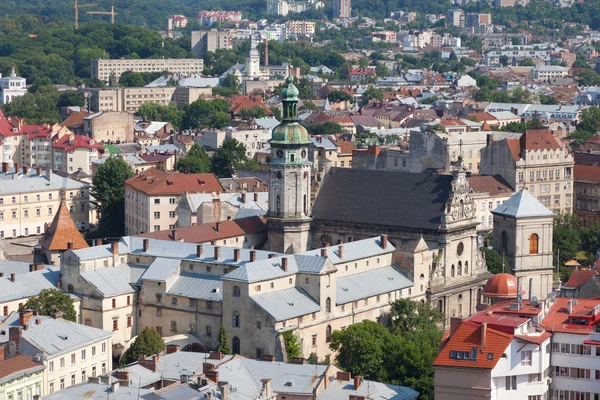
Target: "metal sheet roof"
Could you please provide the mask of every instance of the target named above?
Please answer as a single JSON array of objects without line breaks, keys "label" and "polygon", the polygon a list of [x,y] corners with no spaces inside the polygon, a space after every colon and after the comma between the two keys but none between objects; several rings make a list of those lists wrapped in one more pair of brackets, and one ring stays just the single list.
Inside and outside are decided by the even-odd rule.
[{"label": "metal sheet roof", "polygon": [[133,268],[126,264],[121,264],[116,267],[110,268],[102,268],[92,271],[82,272],[80,276],[105,296],[110,297],[122,294],[135,292],[131,285],[139,280],[139,275],[146,269],[138,268]]},{"label": "metal sheet roof", "polygon": [[290,319],[320,311],[321,309],[320,305],[304,291],[298,288],[291,288],[262,295],[251,297],[255,302],[268,313],[275,318],[276,322]]},{"label": "metal sheet roof", "polygon": [[0,195],[6,195],[24,193],[32,193],[63,189],[68,190],[78,190],[84,188],[88,188],[88,185],[79,182],[69,178],[63,177],[53,174],[50,180],[42,176],[35,176],[23,177],[19,179],[7,180],[0,180]]},{"label": "metal sheet roof", "polygon": [[201,299],[213,301],[223,301],[222,288],[222,282],[219,276],[206,275],[200,274],[181,274],[167,292],[168,294],[187,297],[190,298]]},{"label": "metal sheet roof", "polygon": [[[6,276],[10,276],[11,273],[20,274],[29,273],[29,270],[31,263],[18,261],[8,260],[0,260],[0,271]],[[44,265],[44,268],[51,268],[51,265]]]},{"label": "metal sheet roof", "polygon": [[112,400],[135,400],[141,398],[145,398],[144,395],[152,394],[154,390],[140,389],[132,387],[120,386],[116,392],[112,393],[110,386],[103,383],[89,383],[89,382],[70,387],[44,396],[44,399],[51,400],[105,400],[109,398]]},{"label": "metal sheet roof", "polygon": [[492,214],[516,218],[539,217],[553,217],[554,213],[549,210],[528,191],[526,189],[522,189],[492,211]]},{"label": "metal sheet roof", "polygon": [[147,270],[143,275],[141,279],[161,282],[165,282],[173,273],[176,269],[180,267],[180,260],[164,258],[159,257],[154,260]]},{"label": "metal sheet roof", "polygon": [[371,400],[409,400],[416,399],[419,393],[408,387],[398,386],[372,381],[363,381],[358,390],[354,390],[353,382],[336,380],[331,380],[326,389],[320,392],[316,399],[319,400],[331,400],[344,399],[353,396],[367,398]]},{"label": "metal sheet roof", "polygon": [[340,305],[350,303],[350,302],[415,286],[411,281],[392,266],[388,266],[357,274],[337,278],[336,285],[336,304]]},{"label": "metal sheet roof", "polygon": [[283,264],[282,257],[261,260],[253,262],[249,262],[243,265],[222,277],[225,280],[229,280],[247,282],[257,282],[292,275],[298,272],[298,267],[294,256],[287,256],[288,262],[287,271],[283,271]]},{"label": "metal sheet roof", "polygon": [[[349,242],[343,244],[343,258],[339,258],[339,245],[327,247],[323,248],[327,250],[327,256],[331,261],[335,265],[351,261],[379,255],[391,253],[395,251],[395,247],[388,241],[387,245],[384,250],[381,246],[381,237],[374,237],[366,239]],[[313,256],[321,254],[321,249],[316,249],[302,253],[302,255],[308,255]]]},{"label": "metal sheet roof", "polygon": [[12,300],[23,299],[38,295],[41,290],[45,289],[56,288],[59,279],[60,271],[60,267],[52,267],[40,271],[36,271],[29,273],[16,275],[14,283],[10,279],[10,275],[0,278],[0,302],[7,302]]}]

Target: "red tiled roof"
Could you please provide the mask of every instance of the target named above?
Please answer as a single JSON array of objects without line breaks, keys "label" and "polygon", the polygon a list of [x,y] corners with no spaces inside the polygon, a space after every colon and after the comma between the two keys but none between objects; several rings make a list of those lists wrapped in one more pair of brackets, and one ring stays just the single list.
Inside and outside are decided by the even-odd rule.
[{"label": "red tiled roof", "polygon": [[[553,332],[565,332],[579,334],[589,334],[592,330],[594,322],[597,324],[600,319],[600,315],[594,315],[594,307],[600,305],[600,299],[576,299],[576,304],[573,304],[572,314],[568,314],[568,302],[574,299],[564,298],[557,298],[556,302],[554,303],[541,323],[543,327]],[[587,320],[589,324],[573,324],[571,318],[582,320]]]},{"label": "red tiled roof", "polygon": [[219,193],[225,191],[214,174],[210,173],[200,174],[183,174],[175,172],[165,172],[154,168],[150,168],[139,175],[132,178],[124,184],[147,195],[156,195],[183,194],[184,192],[197,193],[210,193],[214,192]]},{"label": "red tiled roof", "polygon": [[[14,357],[0,361],[0,379],[8,378],[9,376],[14,375],[15,377],[19,375],[27,372],[34,369],[43,369],[44,367],[38,363],[34,362],[28,357],[24,355],[19,355]],[[2,352],[5,349],[0,349]]]},{"label": "red tiled roof", "polygon": [[520,157],[521,151],[520,146],[519,139],[505,139],[510,151],[512,154],[515,161],[517,161],[521,159],[521,155]]},{"label": "red tiled roof", "polygon": [[336,142],[340,154],[352,154],[353,150],[357,148],[355,144],[350,141],[342,140],[337,140]]},{"label": "red tiled roof", "polygon": [[50,225],[46,230],[39,243],[45,249],[53,251],[64,251],[68,249],[68,243],[72,242],[74,250],[89,247],[89,246],[77,228],[64,202],[62,202],[53,220]]},{"label": "red tiled roof", "polygon": [[483,113],[474,113],[468,114],[468,117],[475,117],[475,118],[478,122],[491,121],[497,121],[497,118],[486,112],[481,112]]},{"label": "red tiled roof", "polygon": [[467,319],[467,321],[480,324],[487,323],[490,328],[509,334],[514,334],[515,329],[531,320],[530,319],[517,316],[496,314],[488,310],[484,310],[475,314]]},{"label": "red tiled roof", "polygon": [[533,304],[528,300],[523,300],[522,306],[519,310],[513,309],[512,310],[510,304],[516,302],[512,299],[509,300],[499,301],[485,309],[486,312],[491,312],[502,315],[532,316],[536,316],[540,314],[543,310],[543,309]]},{"label": "red tiled roof", "polygon": [[37,137],[49,137],[52,130],[49,125],[30,125],[25,123],[22,119],[15,117],[11,117],[7,118],[3,116],[0,116],[0,136],[5,137],[27,134],[29,139]]},{"label": "red tiled roof", "polygon": [[600,275],[598,271],[592,270],[583,269],[579,269],[574,271],[565,286],[571,288],[576,288],[588,282],[589,278],[593,276],[597,276]]},{"label": "red tiled roof", "polygon": [[262,97],[253,97],[246,95],[240,95],[233,99],[231,108],[231,112],[235,115],[239,113],[244,109],[251,109],[256,106],[260,107],[266,111],[267,115],[273,115],[273,112],[267,106],[263,101]]},{"label": "red tiled roof", "polygon": [[548,331],[544,331],[536,335],[531,334],[525,335],[516,335],[517,338],[520,339],[540,345],[552,336],[552,333]]},{"label": "red tiled roof", "polygon": [[[256,216],[236,220],[220,221],[217,233],[217,223],[209,223],[179,228],[175,228],[176,234],[176,240],[180,240],[191,243],[205,243],[213,241],[242,236],[248,234],[262,232],[267,230],[267,223],[265,218]],[[161,231],[143,233],[135,236],[163,240],[173,240],[172,234],[172,230],[165,230]]]},{"label": "red tiled roof", "polygon": [[499,175],[492,176],[490,175],[473,175],[468,177],[468,181],[471,188],[476,193],[487,193],[491,196],[500,196],[504,195],[509,196],[513,194],[513,191],[509,184]]},{"label": "red tiled roof", "polygon": [[68,135],[66,134],[60,137],[56,143],[52,145],[52,148],[58,148],[62,149],[67,152],[78,148],[96,149],[100,149],[101,145],[92,139],[86,136],[82,135]]},{"label": "red tiled roof", "polygon": [[[433,364],[435,366],[441,366],[484,369],[493,369],[512,341],[513,335],[498,331],[487,326],[482,325],[464,320],[450,337],[436,358]],[[476,360],[455,359],[450,357],[451,351],[464,352],[471,354],[474,347],[476,350]],[[482,346],[482,330],[485,329],[485,341]]]},{"label": "red tiled roof", "polygon": [[589,165],[583,165],[575,164],[574,169],[574,181],[583,181],[587,182],[600,183],[600,167],[593,166]]},{"label": "red tiled roof", "polygon": [[560,142],[556,137],[552,136],[551,132],[547,129],[529,129],[519,138],[521,150],[534,150],[553,149],[557,149],[562,147]]},{"label": "red tiled roof", "polygon": [[170,158],[174,156],[170,154],[157,153],[159,154],[140,154],[139,157],[145,161],[148,162],[164,162]]},{"label": "red tiled roof", "polygon": [[84,118],[89,116],[90,114],[88,112],[83,111],[79,112],[75,112],[73,113],[66,119],[60,125],[69,129],[77,129],[81,128],[84,123]]},{"label": "red tiled roof", "polygon": [[444,120],[440,121],[440,125],[445,126],[466,126],[466,124],[462,121],[459,119],[451,119],[449,120]]}]

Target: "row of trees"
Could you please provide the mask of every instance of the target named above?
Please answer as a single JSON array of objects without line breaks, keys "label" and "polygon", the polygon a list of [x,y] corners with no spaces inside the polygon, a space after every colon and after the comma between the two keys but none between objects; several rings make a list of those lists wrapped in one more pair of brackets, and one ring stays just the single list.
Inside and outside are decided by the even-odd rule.
[{"label": "row of trees", "polygon": [[194,144],[186,156],[180,159],[177,164],[177,169],[183,173],[206,173],[213,172],[218,178],[229,178],[240,170],[259,170],[258,163],[252,159],[248,158],[246,154],[247,149],[244,144],[232,138],[224,139],[224,141],[211,158],[208,155],[198,144]]},{"label": "row of trees", "polygon": [[230,109],[232,104],[228,101],[223,99],[216,99],[209,101],[202,99],[198,99],[183,110],[179,110],[174,103],[165,106],[159,104],[146,102],[141,105],[137,115],[142,117],[149,121],[157,121],[170,122],[175,129],[202,129],[215,128],[220,129],[229,126],[231,122]]}]

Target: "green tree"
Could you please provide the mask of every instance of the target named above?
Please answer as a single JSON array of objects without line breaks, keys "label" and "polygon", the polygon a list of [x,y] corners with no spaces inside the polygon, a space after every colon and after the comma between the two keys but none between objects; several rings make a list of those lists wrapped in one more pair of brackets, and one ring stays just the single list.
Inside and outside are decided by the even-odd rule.
[{"label": "green tree", "polygon": [[239,113],[239,117],[244,120],[250,120],[256,118],[265,118],[267,115],[267,111],[263,108],[257,105],[256,105],[249,109],[247,108],[242,109]]},{"label": "green tree", "polygon": [[532,60],[528,58],[525,58],[521,63],[522,66],[528,66],[535,67],[535,62]]},{"label": "green tree", "polygon": [[119,79],[119,85],[125,87],[143,87],[145,84],[144,78],[140,72],[132,71],[126,71],[122,73]]},{"label": "green tree", "polygon": [[74,106],[79,106],[81,107],[85,105],[84,93],[81,91],[68,90],[61,93],[60,94],[56,108],[59,110],[63,107]]},{"label": "green tree", "polygon": [[186,108],[182,121],[182,127],[185,129],[194,129],[215,128],[219,129],[228,126],[231,120],[229,113],[232,104],[222,99],[216,99],[209,101],[202,99],[198,99]]},{"label": "green tree", "polygon": [[244,144],[232,138],[229,138],[224,140],[222,144],[214,154],[212,159],[213,171],[219,178],[226,178],[230,177],[240,169],[242,169],[248,161],[246,154],[246,148]]},{"label": "green tree", "polygon": [[124,194],[124,185],[125,181],[133,177],[133,172],[129,164],[122,157],[111,157],[101,164],[93,178],[91,193],[94,198],[94,202],[100,214],[98,236],[122,236],[124,233],[125,207]]},{"label": "green tree", "polygon": [[372,321],[367,320],[360,323],[351,325],[340,331],[334,331],[331,336],[330,348],[337,353],[336,360],[339,366],[344,369],[350,371],[354,375],[360,375],[375,380],[379,380],[386,377],[385,367],[386,349],[392,338],[391,334],[384,326]]},{"label": "green tree", "polygon": [[342,126],[338,123],[330,121],[325,122],[320,124],[309,125],[306,127],[309,133],[316,135],[333,135],[343,133]]},{"label": "green tree", "polygon": [[560,213],[554,218],[553,235],[553,249],[555,256],[560,252],[560,263],[575,258],[579,250],[581,250],[582,240],[580,218],[576,214],[564,213]]},{"label": "green tree", "polygon": [[233,74],[229,74],[222,80],[221,85],[225,88],[227,88],[239,93],[241,89],[241,86],[239,78],[235,75]]},{"label": "green tree", "polygon": [[178,161],[177,166],[177,170],[183,173],[207,173],[211,172],[212,165],[209,157],[205,150],[196,143],[190,148],[188,153],[182,158]]},{"label": "green tree", "polygon": [[600,128],[600,108],[595,106],[584,109],[580,112],[580,122],[577,124],[576,129],[571,136],[571,137],[580,141],[584,141],[593,137],[597,134]]},{"label": "green tree", "polygon": [[135,362],[139,359],[140,356],[148,356],[160,353],[160,352],[165,350],[165,344],[163,339],[156,329],[152,327],[147,327],[142,330],[133,343],[123,356],[121,363],[125,365]]},{"label": "green tree", "polygon": [[383,92],[381,89],[370,86],[364,93],[363,91],[362,100],[362,104],[363,106],[368,104],[370,100],[374,99],[377,100],[383,100]]},{"label": "green tree", "polygon": [[491,90],[486,86],[485,86],[483,87],[482,87],[473,94],[473,99],[477,101],[490,101],[492,94]]},{"label": "green tree", "polygon": [[64,293],[57,289],[42,289],[37,297],[31,297],[20,309],[20,311],[27,310],[35,311],[41,315],[50,316],[54,313],[58,312],[62,312],[65,319],[75,322],[77,317],[77,314],[73,304],[73,301],[67,293]]},{"label": "green tree", "polygon": [[289,359],[293,358],[297,358],[302,356],[302,351],[301,346],[296,335],[291,331],[286,331],[281,334],[284,340],[285,346],[286,351]]},{"label": "green tree", "polygon": [[504,264],[502,257],[499,253],[492,249],[485,247],[481,247],[479,251],[482,251],[485,256],[486,265],[487,269],[490,273],[495,274],[505,272],[507,272],[503,266]]},{"label": "green tree", "polygon": [[413,301],[409,299],[398,299],[391,303],[389,314],[389,320],[388,327],[393,334],[402,335],[408,332],[420,329],[443,322],[443,314],[438,310],[434,308],[428,303],[422,303]]},{"label": "green tree", "polygon": [[230,354],[231,352],[228,340],[228,337],[225,328],[223,324],[221,324],[218,335],[217,340],[217,351],[218,351],[224,354]]},{"label": "green tree", "polygon": [[348,93],[340,90],[334,90],[330,92],[329,91],[328,97],[329,101],[333,103],[342,102],[347,101],[351,103],[354,101],[354,97]]}]

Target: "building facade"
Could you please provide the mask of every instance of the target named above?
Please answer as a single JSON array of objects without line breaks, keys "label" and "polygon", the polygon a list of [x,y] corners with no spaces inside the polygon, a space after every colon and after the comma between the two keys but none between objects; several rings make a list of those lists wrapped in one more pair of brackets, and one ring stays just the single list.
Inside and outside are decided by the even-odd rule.
[{"label": "building facade", "polygon": [[341,18],[343,19],[352,17],[351,16],[351,0],[336,0],[333,2],[333,6],[334,18]]},{"label": "building facade", "polygon": [[12,102],[16,97],[22,96],[27,93],[27,88],[26,79],[21,77],[17,76],[13,67],[10,75],[6,77],[2,77],[2,74],[0,74],[0,100],[1,104],[8,104]]},{"label": "building facade", "polygon": [[203,59],[163,59],[159,58],[155,59],[98,59],[90,60],[90,76],[108,83],[112,78],[116,84],[122,73],[127,71],[142,72],[160,72],[167,71],[174,74],[193,75],[201,74],[204,68]]},{"label": "building facade", "polygon": [[[133,141],[134,135],[134,123],[132,113],[121,111],[102,111],[91,115],[84,118],[84,127],[83,129],[84,135],[93,141],[96,146],[99,143],[128,143]],[[94,161],[91,156],[88,163],[92,163]],[[93,145],[88,143],[88,147]],[[75,159],[73,156],[73,164]],[[81,142],[86,141],[82,139]]]},{"label": "building facade", "polygon": [[210,29],[212,30],[200,31],[192,31],[191,36],[191,50],[199,59],[203,58],[205,53],[209,51],[213,52],[219,49],[229,49],[233,48],[232,41],[234,34],[228,30],[222,30]]},{"label": "building facade", "polygon": [[52,163],[53,170],[61,172],[66,172],[70,174],[75,172],[80,171],[90,176],[92,175],[92,163],[99,158],[99,152],[101,145],[95,140],[83,135],[65,134],[52,145]]}]

